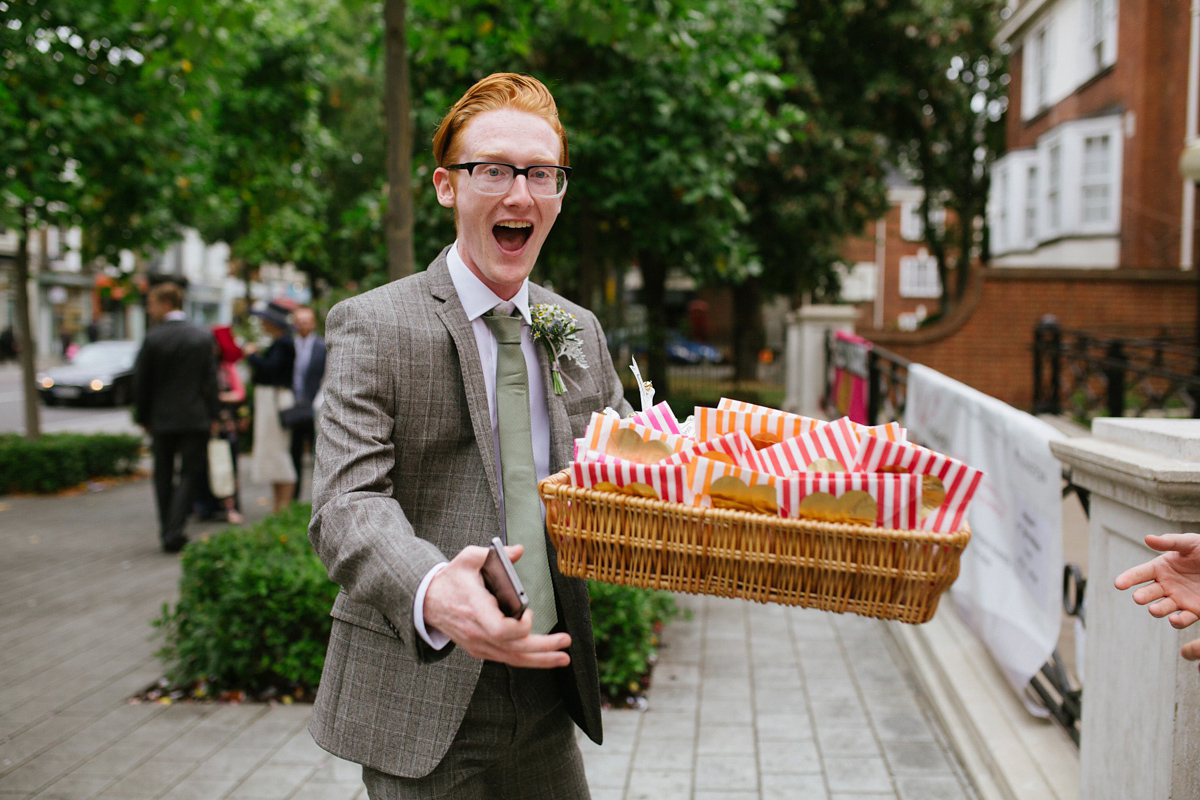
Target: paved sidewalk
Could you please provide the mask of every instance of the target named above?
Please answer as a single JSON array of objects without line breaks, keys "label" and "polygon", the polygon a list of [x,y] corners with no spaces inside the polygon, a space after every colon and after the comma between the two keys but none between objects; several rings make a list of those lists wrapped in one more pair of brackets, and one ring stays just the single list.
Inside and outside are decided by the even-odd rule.
[{"label": "paved sidewalk", "polygon": [[[161,676],[148,621],[177,596],[178,559],[157,550],[150,483],[143,481],[71,497],[0,497],[0,800],[105,798],[365,800],[357,767],[319,751],[305,730],[308,706],[129,704],[128,698]],[[799,798],[813,800],[971,800],[975,797],[884,622],[737,601],[683,596],[679,602],[693,614],[668,626],[647,711],[606,710],[604,746],[582,743],[594,800]],[[266,515],[267,489],[253,486],[243,489],[243,504],[250,521]],[[192,537],[221,526],[192,524]]]}]

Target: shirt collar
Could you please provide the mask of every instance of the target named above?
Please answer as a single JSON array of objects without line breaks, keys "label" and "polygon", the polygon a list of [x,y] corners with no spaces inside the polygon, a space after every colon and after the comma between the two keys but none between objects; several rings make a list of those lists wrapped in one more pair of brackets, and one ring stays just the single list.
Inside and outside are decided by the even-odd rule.
[{"label": "shirt collar", "polygon": [[163,317],[163,321],[187,321],[187,314],[182,310],[173,310],[166,313]]},{"label": "shirt collar", "polygon": [[[474,321],[503,301],[468,268],[458,252],[458,244],[457,239],[447,253],[446,259],[451,279],[469,321]],[[527,278],[510,301],[514,304],[527,325],[531,324],[531,317],[529,307],[529,286]]]}]

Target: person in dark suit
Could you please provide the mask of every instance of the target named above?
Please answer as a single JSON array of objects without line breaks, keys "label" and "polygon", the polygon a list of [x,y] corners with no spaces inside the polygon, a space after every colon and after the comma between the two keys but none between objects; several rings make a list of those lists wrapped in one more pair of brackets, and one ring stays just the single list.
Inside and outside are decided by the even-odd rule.
[{"label": "person in dark suit", "polygon": [[[562,800],[589,796],[572,720],[596,743],[602,739],[597,668],[586,583],[559,573],[536,491],[536,480],[566,467],[592,413],[608,407],[629,413],[596,316],[527,279],[561,207],[568,171],[566,135],[547,87],[527,76],[497,73],[479,82],[450,110],[434,138],[438,202],[455,210],[458,237],[425,271],[341,302],[327,316],[328,367],[318,428],[310,540],[341,591],[334,604],[332,636],[309,728],[320,747],[363,766],[363,779],[373,800],[408,798]],[[503,536],[522,576],[532,604],[518,620],[503,615],[480,574],[491,538]],[[531,335],[531,309],[551,303],[576,316],[584,359],[556,362]],[[570,389],[556,394],[550,369],[556,365]]]},{"label": "person in dark suit", "polygon": [[327,352],[325,340],[316,333],[316,318],[312,309],[302,305],[292,312],[293,340],[295,351],[295,362],[293,376],[293,388],[296,412],[291,425],[291,455],[297,477],[293,492],[293,500],[298,500],[303,481],[302,463],[306,445],[311,449],[315,439],[314,418],[314,403],[324,378]]},{"label": "person in dark suit", "polygon": [[[156,324],[148,331],[136,361],[134,379],[135,419],[152,437],[153,472],[162,549],[170,553],[178,552],[186,543],[185,525],[194,492],[205,475],[207,438],[214,431],[219,411],[213,338],[208,329],[189,323],[182,309],[183,293],[179,286],[170,282],[153,285],[147,296],[146,313]],[[180,461],[178,477],[174,468],[177,454]]]}]

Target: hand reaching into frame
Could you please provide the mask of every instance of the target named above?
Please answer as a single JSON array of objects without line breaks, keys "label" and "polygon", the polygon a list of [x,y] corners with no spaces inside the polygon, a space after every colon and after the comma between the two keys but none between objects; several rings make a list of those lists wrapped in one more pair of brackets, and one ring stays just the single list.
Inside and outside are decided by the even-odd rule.
[{"label": "hand reaching into frame", "polygon": [[[1117,589],[1125,590],[1139,584],[1146,584],[1135,590],[1132,597],[1140,605],[1149,605],[1148,612],[1158,618],[1167,617],[1171,625],[1178,629],[1186,628],[1200,619],[1200,533],[1182,533],[1181,534],[1147,535],[1144,540],[1148,546],[1162,554],[1147,562],[1129,569],[1119,575],[1114,582]],[[1189,660],[1200,660],[1200,639],[1187,643],[1182,649],[1182,656]]]}]

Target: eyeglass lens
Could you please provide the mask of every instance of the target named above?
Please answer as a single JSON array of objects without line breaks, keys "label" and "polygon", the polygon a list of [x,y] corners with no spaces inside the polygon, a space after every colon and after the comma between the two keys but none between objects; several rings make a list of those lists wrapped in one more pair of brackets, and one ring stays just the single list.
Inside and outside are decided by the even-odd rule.
[{"label": "eyeglass lens", "polygon": [[[472,180],[478,191],[489,194],[502,194],[507,192],[515,180],[515,171],[510,165],[494,163],[481,163],[471,171]],[[549,166],[530,167],[526,173],[527,185],[531,194],[548,197],[560,195],[567,182],[566,172],[560,168]]]}]

